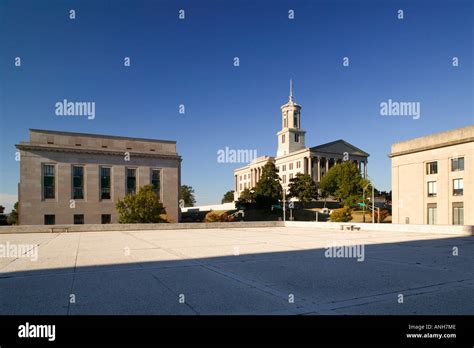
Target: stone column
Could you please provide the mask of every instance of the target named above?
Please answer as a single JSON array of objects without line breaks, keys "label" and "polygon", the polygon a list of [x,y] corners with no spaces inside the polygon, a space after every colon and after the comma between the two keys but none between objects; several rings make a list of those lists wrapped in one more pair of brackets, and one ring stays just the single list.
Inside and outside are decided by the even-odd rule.
[{"label": "stone column", "polygon": [[309,156],[308,159],[308,173],[311,178],[313,177],[312,171],[313,161],[311,156]]},{"label": "stone column", "polygon": [[318,156],[317,159],[317,181],[320,182],[321,180],[321,157]]},{"label": "stone column", "polygon": [[364,178],[367,179],[367,161],[364,161]]},{"label": "stone column", "polygon": [[329,160],[326,156],[325,158],[326,164],[325,163],[326,169],[326,174],[329,170]]}]

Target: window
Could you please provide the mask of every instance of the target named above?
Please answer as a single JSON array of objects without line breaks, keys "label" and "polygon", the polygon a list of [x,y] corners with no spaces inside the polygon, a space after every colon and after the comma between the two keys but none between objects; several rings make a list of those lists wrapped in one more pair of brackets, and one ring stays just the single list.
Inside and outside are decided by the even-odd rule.
[{"label": "window", "polygon": [[285,112],[284,121],[284,128],[288,127],[287,126],[287,119],[286,114]]},{"label": "window", "polygon": [[296,167],[299,168],[301,167],[301,162],[299,161],[296,162]]},{"label": "window", "polygon": [[295,134],[295,142],[299,142],[299,134],[295,133],[294,136]]},{"label": "window", "polygon": [[293,179],[293,174],[289,174],[289,178],[290,180]]},{"label": "window", "polygon": [[285,135],[282,135],[282,143],[285,143]]},{"label": "window", "polygon": [[282,180],[284,185],[286,182],[286,175],[283,175]]},{"label": "window", "polygon": [[111,215],[109,214],[102,214],[101,217],[101,223],[104,224],[110,224],[111,222]]},{"label": "window", "polygon": [[458,157],[460,158],[455,158],[451,159],[451,170],[454,171],[463,171],[464,169],[464,157]]},{"label": "window", "polygon": [[298,128],[298,118],[297,113],[294,113],[294,127],[297,128]]},{"label": "window", "polygon": [[73,183],[73,199],[83,199],[84,197],[84,168],[81,166],[74,166],[72,167]]},{"label": "window", "polygon": [[290,163],[289,166],[289,170],[293,170],[293,163]]},{"label": "window", "polygon": [[134,195],[136,192],[136,169],[128,168],[126,170],[127,175],[126,188],[126,193]]},{"label": "window", "polygon": [[286,165],[283,165],[282,169],[283,167],[283,171],[286,171]]},{"label": "window", "polygon": [[46,199],[54,199],[55,197],[55,166],[53,165],[43,165],[43,198]]},{"label": "window", "polygon": [[463,179],[461,178],[457,179],[454,179],[453,182],[453,195],[458,196],[464,195],[463,194]]},{"label": "window", "polygon": [[111,199],[111,181],[110,179],[111,169],[106,167],[101,167],[100,170],[100,199],[104,200],[105,199]]},{"label": "window", "polygon": [[428,197],[436,197],[437,193],[437,182],[435,181],[431,181],[429,182],[428,183]]},{"label": "window", "polygon": [[151,183],[156,194],[158,198],[161,198],[161,170],[156,169],[152,169],[151,172]]},{"label": "window", "polygon": [[84,224],[84,215],[80,214],[74,214],[74,219],[73,217],[74,223],[75,224]]},{"label": "window", "polygon": [[436,224],[437,218],[437,204],[428,204],[427,208],[427,223],[430,224]]},{"label": "window", "polygon": [[242,183],[240,183],[240,191],[242,191]]},{"label": "window", "polygon": [[55,223],[55,215],[44,215],[44,224],[47,225],[54,225]]},{"label": "window", "polygon": [[438,170],[437,162],[428,162],[427,165],[427,174],[437,174]]},{"label": "window", "polygon": [[463,214],[464,210],[463,209],[463,204],[462,202],[460,203],[453,203],[453,224],[456,225],[463,225],[464,223]]}]

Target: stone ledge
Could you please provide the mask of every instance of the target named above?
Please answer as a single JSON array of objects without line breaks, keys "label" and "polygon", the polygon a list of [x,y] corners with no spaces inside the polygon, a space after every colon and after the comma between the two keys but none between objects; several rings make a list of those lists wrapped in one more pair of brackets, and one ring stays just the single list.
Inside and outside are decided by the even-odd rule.
[{"label": "stone ledge", "polygon": [[162,223],[140,224],[94,224],[72,225],[31,225],[9,226],[0,226],[0,234],[29,233],[59,233],[82,232],[124,231],[151,230],[175,230],[198,229],[231,228],[275,227],[285,227],[283,221],[259,221],[254,222],[226,222],[204,223]]},{"label": "stone ledge", "polygon": [[455,235],[470,236],[474,235],[474,226],[468,225],[457,226],[455,225],[425,225],[405,224],[379,223],[372,224],[372,223],[330,222],[314,222],[292,221],[285,221],[285,227],[300,227],[324,229],[335,229],[340,230],[342,225],[352,224],[360,231],[376,231],[380,232],[387,231],[402,232],[421,233],[440,234]]}]

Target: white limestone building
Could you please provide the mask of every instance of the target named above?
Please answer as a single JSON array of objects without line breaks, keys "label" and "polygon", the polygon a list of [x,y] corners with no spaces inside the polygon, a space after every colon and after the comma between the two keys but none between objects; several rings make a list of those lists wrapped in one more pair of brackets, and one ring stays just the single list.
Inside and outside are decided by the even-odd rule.
[{"label": "white limestone building", "polygon": [[246,166],[234,170],[234,197],[236,201],[245,188],[253,189],[261,176],[264,165],[269,161],[274,162],[278,170],[283,188],[288,191],[290,180],[298,173],[309,174],[318,183],[328,170],[337,163],[347,160],[353,160],[361,171],[363,176],[367,178],[367,163],[368,153],[341,139],[313,147],[305,147],[305,137],[306,131],[301,128],[301,106],[293,100],[293,88],[292,81],[290,81],[290,93],[288,102],[281,106],[281,130],[277,133],[278,145],[276,157],[266,156],[258,157]]}]

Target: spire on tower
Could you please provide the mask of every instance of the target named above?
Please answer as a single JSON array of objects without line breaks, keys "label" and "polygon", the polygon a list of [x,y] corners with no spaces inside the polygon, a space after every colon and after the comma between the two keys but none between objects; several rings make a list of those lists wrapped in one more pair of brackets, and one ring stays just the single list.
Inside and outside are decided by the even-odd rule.
[{"label": "spire on tower", "polygon": [[289,101],[292,102],[293,100],[293,83],[291,78],[290,81],[290,90]]}]

